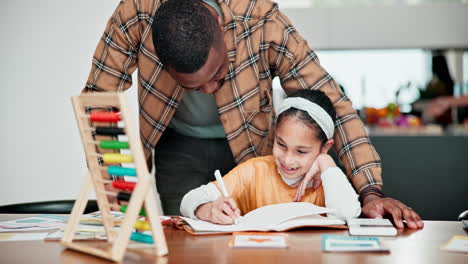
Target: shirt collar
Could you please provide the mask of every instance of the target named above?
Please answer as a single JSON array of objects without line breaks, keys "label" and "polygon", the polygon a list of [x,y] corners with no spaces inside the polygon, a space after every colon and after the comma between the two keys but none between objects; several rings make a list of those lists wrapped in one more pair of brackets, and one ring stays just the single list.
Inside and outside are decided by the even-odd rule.
[{"label": "shirt collar", "polygon": [[234,62],[237,54],[237,35],[241,34],[242,28],[238,26],[238,22],[236,20],[234,15],[228,5],[222,0],[217,0],[223,14],[224,20],[224,42],[225,42],[228,54],[228,58],[230,62]]},{"label": "shirt collar", "polygon": [[298,178],[292,179],[287,178],[283,176],[279,170],[278,171],[278,172],[282,179],[288,186],[292,186],[293,185],[304,178],[304,176]]},{"label": "shirt collar", "polygon": [[[289,186],[291,186],[302,180],[305,177],[303,176],[298,178],[292,179],[287,178],[282,175],[279,169],[277,171],[280,176],[285,183]],[[312,187],[312,182],[309,182],[306,188],[308,188]]]}]

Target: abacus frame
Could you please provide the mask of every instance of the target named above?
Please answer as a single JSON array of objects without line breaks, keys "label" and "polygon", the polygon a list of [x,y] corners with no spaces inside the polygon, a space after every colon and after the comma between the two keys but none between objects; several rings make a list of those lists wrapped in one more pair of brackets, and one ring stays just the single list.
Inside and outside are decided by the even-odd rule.
[{"label": "abacus frame", "polygon": [[[86,176],[86,181],[74,205],[61,241],[66,247],[114,261],[121,261],[126,251],[134,225],[138,217],[141,207],[145,208],[147,219],[151,227],[155,253],[158,256],[168,255],[167,245],[156,204],[154,189],[150,187],[153,182],[146,163],[140,139],[136,131],[135,121],[125,95],[121,93],[91,93],[72,97],[72,102],[86,157],[88,172]],[[114,107],[119,109],[121,118],[125,125],[124,130],[128,138],[129,146],[138,176],[138,181],[133,191],[122,223],[118,232],[113,229],[114,225],[109,202],[106,196],[103,180],[105,176],[102,170],[102,166],[96,157],[96,146],[93,139],[91,126],[87,119],[86,107]],[[102,218],[107,240],[106,245],[73,241],[81,217],[88,201],[88,196],[94,187],[97,202]]]}]

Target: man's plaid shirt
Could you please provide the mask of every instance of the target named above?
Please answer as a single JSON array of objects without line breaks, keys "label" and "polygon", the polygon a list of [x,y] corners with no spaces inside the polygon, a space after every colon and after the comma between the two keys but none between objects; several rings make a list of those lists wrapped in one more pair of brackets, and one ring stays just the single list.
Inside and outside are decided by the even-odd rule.
[{"label": "man's plaid shirt", "polygon": [[[278,10],[278,4],[269,0],[217,0],[224,15],[224,40],[228,50],[229,70],[222,87],[214,94],[218,107],[219,114],[235,159],[238,163],[253,157],[271,154],[275,117],[272,105],[272,79],[278,75],[285,91],[289,94],[298,89],[320,89],[330,97],[336,109],[337,117],[335,137],[335,149],[351,180],[357,191],[361,191],[365,186],[382,184],[380,158],[371,144],[362,124],[350,101],[332,78],[320,65],[317,57],[284,14]],[[155,12],[161,4],[161,0],[122,0],[110,19],[96,49],[93,59],[92,68],[84,92],[99,91],[124,91],[132,85],[132,74],[138,67],[138,90],[140,134],[146,157],[150,160],[153,149],[169,123],[183,95],[184,91],[168,73],[157,57],[152,41],[151,26]]]}]

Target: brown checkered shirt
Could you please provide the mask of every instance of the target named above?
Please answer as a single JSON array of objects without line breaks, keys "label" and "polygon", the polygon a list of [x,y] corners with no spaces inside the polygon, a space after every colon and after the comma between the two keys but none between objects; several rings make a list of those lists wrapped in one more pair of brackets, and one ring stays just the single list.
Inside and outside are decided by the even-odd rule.
[{"label": "brown checkered shirt", "polygon": [[[361,191],[364,187],[382,184],[380,158],[369,140],[362,123],[348,98],[333,79],[321,66],[317,57],[284,14],[278,10],[278,4],[269,0],[217,0],[224,15],[224,40],[228,50],[229,70],[222,87],[214,94],[222,123],[235,159],[238,163],[253,157],[271,154],[274,126],[274,111],[272,105],[272,79],[278,75],[285,91],[289,94],[298,89],[320,89],[330,97],[336,109],[337,117],[334,139],[336,143],[334,147],[349,177],[357,191]],[[92,67],[84,92],[101,91],[124,91],[132,85],[132,73],[138,68],[138,90],[140,134],[146,157],[150,160],[153,149],[169,123],[182,97],[184,91],[168,73],[158,58],[152,42],[151,26],[155,12],[161,4],[161,0],[122,0],[109,21],[93,56]]]}]

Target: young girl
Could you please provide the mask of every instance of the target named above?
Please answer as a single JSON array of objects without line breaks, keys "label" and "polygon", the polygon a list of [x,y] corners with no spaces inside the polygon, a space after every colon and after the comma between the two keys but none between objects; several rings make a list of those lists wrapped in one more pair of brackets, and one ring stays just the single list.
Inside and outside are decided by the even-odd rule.
[{"label": "young girl", "polygon": [[[360,215],[361,208],[357,195],[344,174],[327,153],[333,143],[334,125],[336,117],[334,108],[330,100],[323,92],[316,90],[301,90],[282,101],[277,111],[276,130],[273,149],[273,155],[255,158],[246,161],[231,170],[223,179],[230,198],[222,197],[219,187],[215,181],[190,191],[183,197],[180,210],[183,216],[199,219],[219,224],[232,224],[234,219],[257,208],[273,204],[297,201],[308,202],[320,206],[335,209],[333,215],[341,219],[356,217]],[[311,180],[316,173],[320,173],[323,185],[313,191]]]}]

